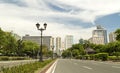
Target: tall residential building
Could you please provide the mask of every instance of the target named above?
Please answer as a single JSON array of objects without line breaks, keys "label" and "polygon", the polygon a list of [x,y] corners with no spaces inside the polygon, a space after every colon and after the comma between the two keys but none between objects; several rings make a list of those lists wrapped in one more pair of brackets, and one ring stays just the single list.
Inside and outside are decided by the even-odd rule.
[{"label": "tall residential building", "polygon": [[61,38],[60,37],[56,37],[56,52],[59,56],[60,54],[60,50],[62,45],[61,44]]},{"label": "tall residential building", "polygon": [[52,52],[52,47],[55,46],[54,43],[54,38],[52,38],[54,37],[50,38],[50,49]]},{"label": "tall residential building", "polygon": [[72,47],[73,43],[73,36],[71,35],[67,35],[65,38],[65,49],[67,49],[71,47]]},{"label": "tall residential building", "polygon": [[108,43],[107,38],[107,30],[106,30],[102,27],[99,25],[98,25],[96,30],[93,30],[92,34],[92,38],[89,39],[90,42],[96,44],[104,44]]},{"label": "tall residential building", "polygon": [[112,31],[109,35],[109,42],[113,42],[116,41],[116,34],[113,32]]},{"label": "tall residential building", "polygon": [[[51,45],[54,45],[54,40],[53,42],[54,38],[53,40],[52,36],[43,36],[42,39],[42,44],[46,46],[47,46],[48,50],[51,50]],[[41,43],[41,37],[39,36],[33,36],[25,35],[27,36],[23,36],[22,39],[24,41],[26,40],[31,41],[37,43],[39,46]]]}]

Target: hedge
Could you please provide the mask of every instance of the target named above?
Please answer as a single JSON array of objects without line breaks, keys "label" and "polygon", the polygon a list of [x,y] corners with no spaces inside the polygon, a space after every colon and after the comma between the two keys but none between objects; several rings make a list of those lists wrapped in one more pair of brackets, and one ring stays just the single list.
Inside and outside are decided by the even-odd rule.
[{"label": "hedge", "polygon": [[98,56],[100,60],[104,61],[108,60],[108,53],[98,53]]},{"label": "hedge", "polygon": [[13,67],[9,68],[2,68],[2,71],[0,73],[33,73],[40,68],[42,68],[46,65],[52,61],[53,60],[47,60],[43,62],[37,62],[26,64]]},{"label": "hedge", "polygon": [[4,56],[0,56],[0,61],[4,61],[13,60],[26,60],[31,58],[23,57],[12,57]]}]

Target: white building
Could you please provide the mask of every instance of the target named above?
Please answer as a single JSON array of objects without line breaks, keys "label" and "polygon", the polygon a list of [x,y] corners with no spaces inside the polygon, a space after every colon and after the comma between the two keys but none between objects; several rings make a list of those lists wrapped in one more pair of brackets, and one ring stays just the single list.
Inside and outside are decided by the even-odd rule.
[{"label": "white building", "polygon": [[92,38],[89,39],[90,42],[96,44],[104,44],[108,43],[107,38],[107,30],[106,30],[102,27],[99,25],[98,25],[96,30],[93,30],[92,34]]},{"label": "white building", "polygon": [[61,38],[60,37],[56,37],[56,52],[59,56],[60,54],[60,50],[62,46],[61,43]]},{"label": "white building", "polygon": [[109,42],[113,42],[116,41],[116,34],[113,32],[112,31],[109,35]]},{"label": "white building", "polygon": [[[53,40],[52,36],[43,36],[42,39],[42,45],[43,45],[47,46],[48,50],[51,50],[51,45],[54,45],[54,38]],[[23,36],[22,39],[23,41],[26,40],[34,42],[38,44],[39,46],[41,43],[41,37],[39,36],[33,36],[25,35],[27,36]]]},{"label": "white building", "polygon": [[71,35],[67,35],[65,38],[65,49],[67,49],[71,47],[72,47],[73,43],[73,36]]}]

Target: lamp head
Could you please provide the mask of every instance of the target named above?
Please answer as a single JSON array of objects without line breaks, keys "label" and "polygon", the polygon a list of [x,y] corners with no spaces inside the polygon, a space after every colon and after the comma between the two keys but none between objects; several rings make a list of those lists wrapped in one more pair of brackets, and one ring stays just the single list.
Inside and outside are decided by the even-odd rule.
[{"label": "lamp head", "polygon": [[47,25],[48,24],[44,23],[44,27],[46,30]]},{"label": "lamp head", "polygon": [[38,22],[36,25],[37,29],[39,29],[40,25]]}]

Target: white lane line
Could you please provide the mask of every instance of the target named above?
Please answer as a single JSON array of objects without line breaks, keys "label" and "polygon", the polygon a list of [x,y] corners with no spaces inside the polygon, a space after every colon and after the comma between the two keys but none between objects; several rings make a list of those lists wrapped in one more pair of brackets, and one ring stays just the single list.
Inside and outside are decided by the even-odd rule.
[{"label": "white lane line", "polygon": [[114,68],[120,68],[120,67],[116,66],[111,66]]},{"label": "white lane line", "polygon": [[55,72],[56,66],[58,61],[56,61],[55,65],[52,72],[53,73]]},{"label": "white lane line", "polygon": [[48,73],[54,73],[56,66],[58,60],[56,60],[56,62],[45,72]]},{"label": "white lane line", "polygon": [[82,67],[90,70],[93,69],[87,66],[84,66]]}]

